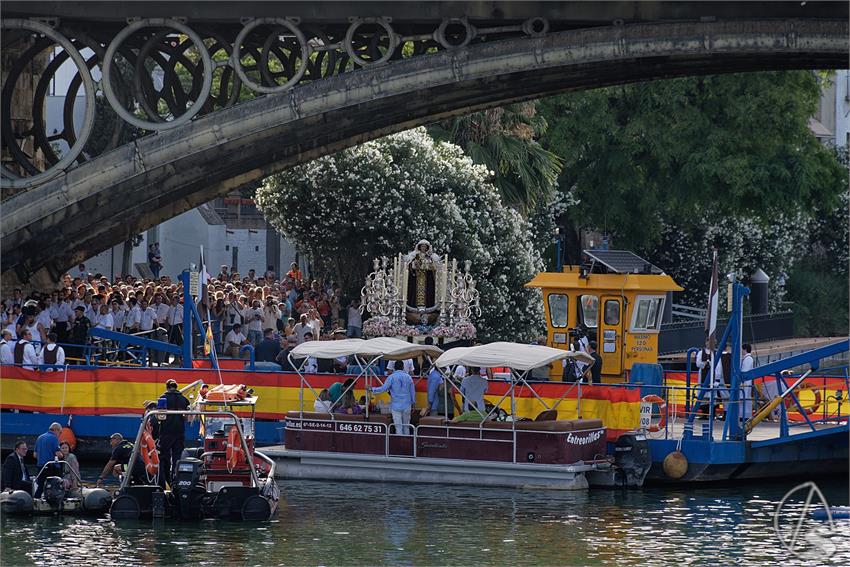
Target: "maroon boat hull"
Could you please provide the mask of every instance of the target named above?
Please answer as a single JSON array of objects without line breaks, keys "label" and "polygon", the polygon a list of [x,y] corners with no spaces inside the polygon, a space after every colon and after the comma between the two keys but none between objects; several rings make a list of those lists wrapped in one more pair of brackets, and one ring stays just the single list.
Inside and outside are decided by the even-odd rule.
[{"label": "maroon boat hull", "polygon": [[286,421],[286,445],[289,450],[467,460],[571,465],[580,462],[591,462],[605,459],[605,429],[599,420],[582,420],[463,423],[448,423],[438,418],[423,418],[416,429],[416,435],[386,435],[392,419],[386,415],[357,416],[339,415],[333,419],[327,414],[289,412]]}]

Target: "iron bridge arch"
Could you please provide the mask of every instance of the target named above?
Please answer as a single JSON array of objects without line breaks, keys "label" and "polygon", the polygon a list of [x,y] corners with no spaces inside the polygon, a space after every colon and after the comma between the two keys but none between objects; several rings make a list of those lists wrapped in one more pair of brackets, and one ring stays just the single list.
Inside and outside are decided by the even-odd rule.
[{"label": "iron bridge arch", "polygon": [[67,163],[47,181],[24,187],[2,203],[2,275],[4,285],[21,282],[34,286],[51,287],[69,267],[171,217],[282,170],[365,141],[461,113],[567,91],[679,76],[782,69],[826,69],[847,67],[848,29],[847,20],[769,20],[682,22],[617,25],[547,33],[539,22],[518,37],[476,44],[466,44],[406,59],[377,62],[356,70],[301,83],[290,81],[282,91],[230,106],[169,127],[79,164]]}]

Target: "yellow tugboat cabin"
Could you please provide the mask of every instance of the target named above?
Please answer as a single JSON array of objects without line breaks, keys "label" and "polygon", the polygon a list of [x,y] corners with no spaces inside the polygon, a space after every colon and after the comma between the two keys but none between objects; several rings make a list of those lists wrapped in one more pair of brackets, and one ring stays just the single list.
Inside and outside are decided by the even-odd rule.
[{"label": "yellow tugboat cabin", "polygon": [[[547,325],[547,346],[569,350],[584,336],[597,342],[597,350],[602,359],[602,377],[604,382],[613,383],[622,382],[634,363],[657,363],[658,336],[668,292],[683,291],[681,287],[659,268],[628,251],[610,250],[585,250],[586,262],[580,266],[568,266],[559,272],[541,272],[525,286],[540,288],[543,294]],[[558,381],[563,379],[562,368],[551,368],[550,379]]]}]

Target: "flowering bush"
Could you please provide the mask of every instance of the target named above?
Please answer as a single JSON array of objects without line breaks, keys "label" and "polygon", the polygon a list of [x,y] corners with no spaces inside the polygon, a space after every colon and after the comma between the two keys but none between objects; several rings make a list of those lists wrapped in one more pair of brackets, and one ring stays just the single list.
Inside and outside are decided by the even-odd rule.
[{"label": "flowering bush", "polygon": [[687,226],[669,222],[663,223],[662,244],[646,254],[653,262],[666,270],[678,284],[686,288],[678,302],[702,308],[707,302],[712,262],[711,251],[714,246],[718,251],[718,269],[720,278],[734,270],[737,277],[745,282],[757,269],[761,269],[771,278],[769,284],[771,310],[779,309],[785,293],[785,281],[793,266],[806,251],[807,238],[812,222],[808,216],[800,212],[793,214],[775,212],[769,224],[749,216],[730,217],[709,211],[700,221],[690,220]]},{"label": "flowering bush", "polygon": [[[481,295],[482,316],[476,323],[482,338],[527,341],[538,335],[544,323],[540,292],[522,287],[542,268],[541,257],[533,244],[529,222],[503,203],[486,167],[473,164],[457,145],[433,142],[422,127],[367,143],[304,164],[267,179],[257,193],[255,201],[268,220],[310,258],[314,271],[339,280],[348,296],[358,296],[372,258],[410,250],[420,238],[428,238],[436,252],[469,261]],[[386,326],[386,322],[364,323],[364,333]]]}]

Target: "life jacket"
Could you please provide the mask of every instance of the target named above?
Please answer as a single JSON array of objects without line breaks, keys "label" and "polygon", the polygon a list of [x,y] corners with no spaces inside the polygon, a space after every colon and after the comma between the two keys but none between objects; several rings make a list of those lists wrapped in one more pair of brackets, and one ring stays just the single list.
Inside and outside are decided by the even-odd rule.
[{"label": "life jacket", "polygon": [[[46,345],[43,350],[42,353],[44,360],[44,364],[49,365],[55,365],[57,361],[58,345]],[[48,347],[53,346],[52,350]]]},{"label": "life jacket", "polygon": [[23,364],[24,350],[27,343],[28,345],[28,341],[22,339],[15,344],[14,353],[14,360],[15,364]]}]

